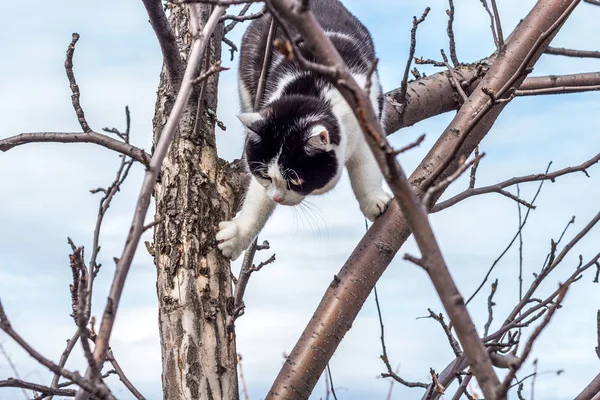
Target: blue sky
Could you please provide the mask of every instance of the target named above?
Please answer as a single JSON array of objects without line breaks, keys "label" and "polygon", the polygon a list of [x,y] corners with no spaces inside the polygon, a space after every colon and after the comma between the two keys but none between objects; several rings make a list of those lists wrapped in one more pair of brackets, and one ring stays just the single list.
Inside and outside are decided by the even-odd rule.
[{"label": "blue sky", "polygon": [[[0,27],[0,48],[4,56],[0,66],[0,138],[31,131],[79,131],[63,66],[65,50],[74,31],[81,35],[75,54],[75,69],[88,122],[95,129],[124,126],[124,107],[129,104],[132,115],[132,142],[149,150],[156,88],[161,64],[160,52],[141,2],[49,2],[31,0],[26,11],[17,1],[2,5],[7,18]],[[119,161],[113,152],[91,145],[35,144],[0,153],[0,297],[16,329],[45,355],[56,360],[74,329],[70,314],[67,236],[89,248],[99,199],[87,190],[111,183]],[[282,353],[290,351],[326,288],[364,232],[364,223],[346,178],[333,192],[311,201],[316,209],[311,215],[298,215],[290,209],[278,209],[261,236],[270,241],[278,261],[252,278],[246,298],[247,310],[238,325],[238,342],[251,399],[263,398],[282,364]],[[487,154],[479,170],[478,185],[492,184],[511,177],[543,171],[551,159],[556,169],[584,162],[600,150],[598,93],[584,94],[515,99],[503,113],[481,147]],[[397,257],[378,284],[384,315],[389,356],[405,379],[427,381],[430,366],[441,372],[453,355],[435,321],[415,318],[426,315],[428,309],[443,310],[425,273]],[[566,370],[560,377],[545,373],[536,380],[536,399],[570,399],[598,373],[600,363],[593,350],[595,343],[595,314],[600,304],[600,293],[590,271],[568,294],[565,305],[533,350],[541,371]],[[516,231],[517,204],[493,194],[469,200],[430,218],[446,259],[463,295],[469,295]],[[112,348],[132,380],[149,399],[160,398],[160,358],[155,291],[155,270],[149,255],[140,247],[129,277],[113,336]],[[580,173],[546,184],[524,232],[526,284],[543,261],[551,238],[556,238],[573,214],[577,217],[568,239],[598,212],[599,166],[590,169],[591,179]],[[385,369],[380,360],[379,327],[373,298],[369,299],[330,363],[339,399],[385,398],[389,383],[376,377]],[[385,91],[399,86],[408,48],[412,16],[423,13],[422,2],[350,1],[344,3],[371,29],[380,59],[380,73]],[[94,313],[100,315],[114,270],[112,257],[121,253],[143,172],[137,165],[111,207],[102,232],[101,272],[96,286]],[[488,19],[478,0],[456,1],[456,33],[458,58],[466,62],[487,56],[493,49]],[[234,63],[225,56],[223,65],[234,68],[221,76],[219,116],[229,129],[217,132],[220,155],[230,161],[241,153],[244,133],[235,116],[238,111]],[[597,50],[599,9],[583,3],[575,11],[552,45]],[[428,135],[421,147],[399,158],[406,171],[411,172],[452,118],[451,112],[393,134],[394,145],[405,144],[424,132]],[[417,56],[439,58],[439,48],[447,48],[445,1],[432,0],[430,17],[419,27]],[[496,323],[510,311],[517,295],[518,253],[513,248],[491,276],[500,280],[495,309]],[[599,71],[600,61],[543,56],[532,75]],[[588,258],[598,253],[599,227],[575,248],[570,258],[540,289],[546,294],[571,272],[579,253]],[[30,359],[2,333],[0,341],[9,351],[23,377],[48,383],[50,374]],[[535,3],[531,0],[506,0],[499,3],[505,33],[510,31]],[[481,331],[486,319],[485,291],[469,308]],[[395,386],[393,399],[420,399],[421,391]],[[113,377],[109,381],[119,398],[131,398]],[[84,363],[78,348],[68,367],[83,369]],[[0,400],[23,397],[19,392],[1,389]],[[468,185],[463,177],[448,190],[447,197]],[[538,185],[522,185],[523,198],[530,199]],[[12,376],[4,359],[0,359],[0,378]],[[399,253],[417,253],[412,239]],[[324,396],[324,382],[320,382],[312,398]],[[241,25],[230,36],[237,43],[244,29]],[[526,362],[521,377],[532,370],[531,362]],[[429,74],[436,69],[419,68]]]}]

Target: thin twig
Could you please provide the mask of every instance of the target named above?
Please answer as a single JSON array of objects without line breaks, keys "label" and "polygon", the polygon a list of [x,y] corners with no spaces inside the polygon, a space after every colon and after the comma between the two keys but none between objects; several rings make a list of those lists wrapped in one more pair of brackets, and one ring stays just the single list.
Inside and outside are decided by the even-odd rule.
[{"label": "thin twig", "polygon": [[223,16],[220,21],[231,20],[232,22],[224,28],[224,34],[228,33],[240,22],[258,19],[259,18],[266,14],[267,9],[265,7],[260,11],[256,13],[245,15],[247,11],[251,4],[247,4],[240,12],[238,16],[230,15]]},{"label": "thin twig", "polygon": [[397,149],[393,151],[394,155],[398,155],[419,146],[423,141],[424,140],[426,135],[422,133],[422,135],[418,137],[415,141],[399,149]]},{"label": "thin twig", "polygon": [[[402,81],[400,87],[400,93],[398,97],[403,104],[406,104],[407,100],[406,96],[408,88],[408,81],[409,77],[410,69],[414,56],[416,49],[416,35],[419,24],[423,22],[427,16],[431,8],[426,7],[421,17],[418,20],[415,15],[413,18],[413,23],[411,31],[411,42],[409,50],[409,56],[408,56]],[[400,113],[400,120],[402,120],[404,115],[404,111],[407,107],[403,107]]]},{"label": "thin twig", "polygon": [[565,48],[560,48],[548,46],[543,53],[554,55],[558,55],[570,57],[583,58],[600,58],[600,51],[596,51],[580,50]]},{"label": "thin twig", "polygon": [[491,2],[497,29],[497,34],[499,49],[502,49],[504,46],[504,41],[503,34],[499,12],[496,4],[496,0],[490,0]]},{"label": "thin twig", "polygon": [[83,133],[79,132],[45,132],[25,133],[0,140],[0,151],[8,151],[14,147],[30,143],[48,142],[63,143],[93,143],[130,157],[146,166],[149,166],[150,155],[143,150],[132,145],[115,139],[106,135],[92,131]]},{"label": "thin twig", "polygon": [[460,161],[460,165],[453,174],[452,174],[429,188],[423,197],[422,203],[427,209],[431,208],[430,204],[431,200],[438,192],[442,191],[446,188],[453,182],[461,176],[469,167],[473,165],[479,160],[485,156],[485,153],[480,153],[482,154],[477,155],[471,160],[466,163],[464,159]]},{"label": "thin twig", "polygon": [[[491,193],[500,193],[506,196],[506,194],[502,193],[505,188],[522,183],[549,180],[553,183],[556,178],[569,174],[577,172],[581,172],[587,175],[587,169],[596,164],[600,161],[600,152],[597,155],[579,165],[558,170],[551,173],[547,172],[517,177],[492,185],[475,189],[470,188],[449,199],[435,205],[432,209],[432,213],[438,212],[450,207],[459,202],[473,196]],[[523,200],[519,202],[529,208],[532,208],[530,203],[523,204]],[[521,200],[515,197],[514,200]]]},{"label": "thin twig", "polygon": [[522,354],[519,358],[515,366],[511,368],[508,374],[505,378],[499,391],[499,396],[505,395],[509,388],[511,383],[514,378],[516,373],[520,368],[527,358],[531,351],[535,342],[543,330],[548,324],[552,318],[557,308],[561,305],[569,286],[568,284],[563,284],[560,288],[558,296],[554,304],[552,304],[546,314],[542,323],[536,327],[531,336],[526,343]]},{"label": "thin twig", "polygon": [[141,400],[145,400],[145,398],[132,383],[127,377],[120,365],[117,361],[111,348],[107,353],[107,360],[110,362],[119,378],[124,385],[133,395],[136,399]]},{"label": "thin twig", "polygon": [[330,384],[331,392],[332,395],[334,400],[338,400],[337,397],[334,386],[332,378],[331,369],[329,364],[327,364],[327,376],[328,374]]},{"label": "thin twig", "polygon": [[443,60],[444,64],[447,68],[457,91],[461,97],[463,104],[467,102],[468,101],[468,97],[465,92],[453,68],[449,65],[447,57],[443,49],[441,49],[441,53]]},{"label": "thin twig", "polygon": [[387,354],[387,350],[385,342],[385,330],[378,295],[376,286],[374,289],[374,294],[378,315],[380,327],[380,338],[382,349],[382,354],[380,357],[384,363],[387,369],[387,373],[382,373],[381,376],[382,378],[390,377],[401,384],[407,387],[412,388],[416,387],[427,388],[427,384],[419,382],[413,382],[407,381],[400,377],[397,373],[393,371]]},{"label": "thin twig", "polygon": [[248,390],[247,387],[245,378],[243,372],[242,361],[242,357],[239,353],[237,356],[237,362],[239,371],[239,375],[240,381],[242,385],[242,390],[244,398],[244,400],[249,400]]},{"label": "thin twig", "polygon": [[[54,395],[67,396],[71,397],[75,395],[76,391],[72,389],[53,388],[42,385],[24,381],[20,379],[9,378],[6,380],[0,380],[0,387],[8,387],[21,388],[25,394],[27,399],[29,399],[25,391],[25,389],[33,390],[35,392],[39,392],[43,394],[50,394]],[[39,395],[34,395],[37,397]]]},{"label": "thin twig", "polygon": [[76,44],[80,37],[78,33],[72,33],[72,40],[68,47],[66,54],[66,60],[64,65],[72,93],[72,103],[78,120],[83,131],[87,133],[92,131],[86,120],[84,112],[80,104],[80,92],[73,71],[73,57]]},{"label": "thin twig", "polygon": [[494,16],[490,10],[486,0],[480,0],[485,10],[489,16],[490,20],[490,27],[492,32],[493,38],[495,44],[497,49],[500,50],[500,46],[499,44],[497,32],[495,26]]},{"label": "thin twig", "polygon": [[[487,281],[487,280],[496,266],[512,246],[516,240],[519,236],[519,234],[527,223],[531,208],[528,209],[523,220],[523,223],[520,225],[518,230],[502,253],[496,258],[488,270],[481,283],[469,298],[466,302],[468,305],[480,291],[483,287]],[[531,202],[532,206],[534,204],[541,190],[545,181],[542,180]],[[545,173],[547,173],[552,163],[549,163]]]},{"label": "thin twig", "polygon": [[493,306],[496,304],[493,302],[493,298],[496,292],[498,284],[498,279],[497,279],[492,283],[491,287],[490,296],[489,294],[487,305],[488,303],[488,319],[484,327],[484,336],[487,336],[489,332],[489,329],[493,320]]},{"label": "thin twig", "polygon": [[460,63],[457,57],[456,52],[456,46],[453,28],[454,16],[454,5],[453,0],[448,0],[449,4],[449,8],[446,12],[448,16],[447,34],[449,39],[449,43],[450,57],[453,63],[454,67],[458,67]]},{"label": "thin twig", "polygon": [[[16,380],[21,380],[20,374],[19,373],[15,365],[12,360],[12,359],[6,351],[3,345],[0,342],[0,353],[2,353],[14,374],[14,376],[18,379]],[[26,400],[29,400],[29,396],[25,390],[25,388],[21,388],[24,396]],[[34,395],[36,395],[35,393],[34,391]]]}]

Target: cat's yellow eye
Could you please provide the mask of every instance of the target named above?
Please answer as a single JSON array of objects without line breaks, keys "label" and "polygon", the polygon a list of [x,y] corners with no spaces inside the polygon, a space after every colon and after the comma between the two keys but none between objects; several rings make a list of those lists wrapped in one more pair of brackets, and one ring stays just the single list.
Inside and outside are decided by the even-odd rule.
[{"label": "cat's yellow eye", "polygon": [[293,185],[297,186],[301,186],[303,184],[304,180],[300,178],[296,178],[298,179],[291,179],[290,182]]},{"label": "cat's yellow eye", "polygon": [[271,180],[271,179],[267,172],[263,171],[262,170],[259,174],[262,178],[267,180]]}]

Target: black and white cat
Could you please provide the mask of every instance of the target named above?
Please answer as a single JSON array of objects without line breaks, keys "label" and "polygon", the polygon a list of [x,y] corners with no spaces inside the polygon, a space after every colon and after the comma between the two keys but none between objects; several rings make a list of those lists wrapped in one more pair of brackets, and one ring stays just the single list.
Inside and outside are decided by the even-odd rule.
[{"label": "black and white cat", "polygon": [[[221,222],[216,237],[219,247],[225,256],[235,259],[248,247],[264,226],[277,204],[293,206],[302,202],[307,195],[322,194],[332,189],[340,179],[343,167],[347,168],[354,193],[365,216],[372,221],[384,212],[392,197],[382,189],[382,175],[353,113],[339,92],[325,78],[303,70],[293,61],[286,60],[278,51],[273,50],[262,103],[258,110],[254,110],[254,101],[261,72],[271,16],[267,14],[251,23],[242,40],[239,73],[239,89],[243,114],[238,116],[247,129],[245,158],[252,177],[241,211],[235,220]],[[313,13],[348,66],[359,85],[365,86],[368,72],[375,58],[374,46],[369,31],[337,0],[313,0],[310,5]],[[370,97],[375,109],[382,113],[383,98],[378,76],[376,71],[372,76]],[[316,61],[312,54],[300,43],[299,49],[308,60]],[[284,33],[278,28],[276,38],[285,40]]]}]

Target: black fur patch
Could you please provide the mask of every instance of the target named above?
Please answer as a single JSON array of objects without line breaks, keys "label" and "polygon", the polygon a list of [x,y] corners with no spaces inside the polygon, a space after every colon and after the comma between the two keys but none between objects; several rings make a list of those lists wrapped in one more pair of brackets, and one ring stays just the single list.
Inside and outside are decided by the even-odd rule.
[{"label": "black fur patch", "polygon": [[[292,95],[283,97],[271,104],[263,119],[254,123],[250,128],[254,132],[260,137],[259,141],[247,141],[245,149],[246,159],[251,173],[258,177],[265,172],[264,168],[271,163],[274,158],[279,156],[278,162],[282,175],[288,180],[290,189],[302,194],[308,194],[325,186],[338,172],[338,161],[334,151],[325,151],[310,155],[306,151],[305,145],[310,138],[311,128],[317,125],[323,125],[327,129],[331,144],[339,145],[340,141],[339,126],[328,105],[325,101],[307,96]],[[305,182],[300,186],[293,186],[290,181],[299,178]]]}]

